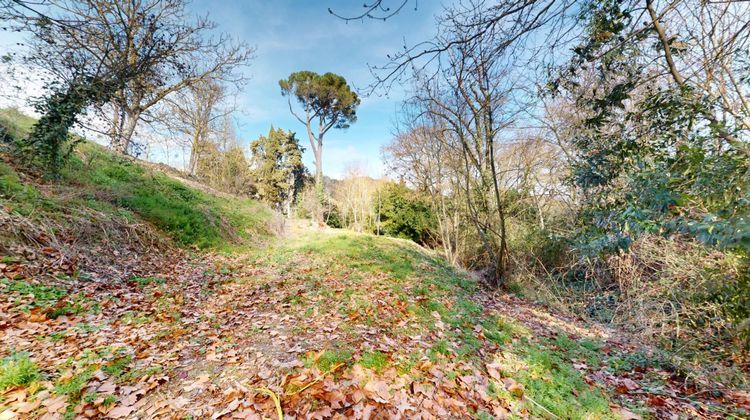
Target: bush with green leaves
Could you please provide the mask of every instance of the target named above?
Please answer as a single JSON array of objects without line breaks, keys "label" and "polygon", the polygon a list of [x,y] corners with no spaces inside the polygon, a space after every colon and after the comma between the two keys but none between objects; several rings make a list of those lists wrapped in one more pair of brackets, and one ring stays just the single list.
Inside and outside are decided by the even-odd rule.
[{"label": "bush with green leaves", "polygon": [[[586,7],[587,31],[553,86],[560,87],[575,100],[580,118],[572,132],[571,145],[575,155],[571,181],[582,194],[580,218],[582,249],[594,252],[623,250],[640,235],[680,233],[694,237],[707,244],[724,248],[750,250],[750,146],[747,141],[750,129],[740,116],[727,112],[727,98],[705,89],[698,78],[687,78],[679,73],[689,69],[672,64],[664,76],[655,76],[654,66],[659,66],[673,54],[677,59],[687,51],[663,47],[663,42],[681,42],[678,34],[672,41],[659,39],[658,31],[629,32],[642,13],[622,2],[590,2]],[[747,59],[746,51],[727,51],[729,61]]]},{"label": "bush with green leaves", "polygon": [[429,203],[415,191],[410,190],[406,185],[393,183],[385,186],[380,193],[379,198],[375,199],[380,201],[374,204],[379,211],[381,225],[379,230],[386,235],[408,239],[421,244],[427,243],[431,239],[435,223],[435,218]]}]

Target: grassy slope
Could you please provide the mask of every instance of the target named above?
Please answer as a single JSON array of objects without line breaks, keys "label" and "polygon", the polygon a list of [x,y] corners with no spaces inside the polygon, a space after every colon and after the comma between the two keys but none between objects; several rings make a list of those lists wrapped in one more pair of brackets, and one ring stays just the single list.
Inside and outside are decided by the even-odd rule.
[{"label": "grassy slope", "polygon": [[[252,200],[229,196],[216,196],[191,188],[161,172],[148,168],[134,161],[120,157],[93,143],[84,142],[77,146],[76,152],[64,170],[60,182],[50,185],[55,190],[50,194],[42,194],[37,187],[21,180],[10,166],[0,162],[0,203],[10,211],[24,216],[55,217],[55,213],[83,212],[92,210],[130,219],[138,217],[149,222],[166,233],[179,245],[203,248],[215,248],[271,234],[268,223],[273,215],[268,208]],[[0,123],[13,137],[24,136],[30,129],[35,120],[11,110],[0,110]]]},{"label": "grassy slope", "polygon": [[[486,384],[486,391],[494,402],[469,412],[479,418],[492,418],[491,407],[496,404],[508,408],[511,413],[548,417],[550,411],[563,418],[604,418],[617,417],[611,410],[606,392],[595,386],[588,385],[569,360],[569,352],[585,352],[585,347],[561,335],[567,347],[561,349],[555,342],[538,337],[515,320],[486,309],[473,299],[478,292],[476,283],[446,264],[444,260],[407,241],[341,231],[305,234],[283,242],[255,264],[276,266],[282,275],[291,279],[286,301],[292,303],[292,310],[299,310],[327,324],[333,320],[343,319],[343,337],[327,344],[307,358],[307,366],[314,365],[324,372],[337,363],[361,366],[381,373],[391,368],[408,381],[419,381],[425,374],[419,363],[427,360],[433,368],[444,369],[446,376],[455,378],[467,374],[470,366],[491,373]],[[420,345],[409,345],[384,353],[363,348],[360,330],[375,327],[381,334],[398,340],[414,336],[421,336]],[[512,387],[508,390],[508,381],[520,383],[522,391]],[[312,315],[331,310],[326,317]],[[601,345],[583,340],[584,345]]]}]

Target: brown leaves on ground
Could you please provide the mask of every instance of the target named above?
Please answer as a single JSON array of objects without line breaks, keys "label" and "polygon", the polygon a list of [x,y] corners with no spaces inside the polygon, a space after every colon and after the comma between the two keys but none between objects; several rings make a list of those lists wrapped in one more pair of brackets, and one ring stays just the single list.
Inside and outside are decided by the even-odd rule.
[{"label": "brown leaves on ground", "polygon": [[[176,417],[261,419],[276,417],[276,405],[268,391],[277,396],[286,418],[464,418],[480,411],[491,417],[528,416],[527,390],[489,356],[498,350],[478,324],[469,329],[481,345],[474,358],[459,358],[451,352],[433,358],[429,349],[447,337],[451,326],[434,310],[432,329],[421,328],[408,308],[425,299],[415,292],[400,296],[388,287],[392,280],[384,273],[369,273],[367,278],[349,278],[350,270],[338,261],[320,260],[312,253],[297,254],[292,273],[271,263],[255,266],[242,256],[231,258],[208,254],[191,257],[172,248],[163,253],[121,250],[131,259],[102,270],[104,260],[121,261],[105,254],[96,264],[52,248],[26,249],[0,265],[1,276],[15,281],[55,283],[69,293],[45,311],[33,305],[33,298],[2,290],[0,297],[0,338],[4,346],[1,356],[26,351],[41,372],[41,377],[29,385],[0,390],[0,419],[28,418],[60,418],[66,413],[82,418],[172,418]],[[649,391],[640,383],[647,372],[618,374],[590,367],[582,360],[570,360],[591,384],[603,385],[621,395],[620,402],[642,400],[660,417],[669,417],[669,411],[704,417],[709,412],[694,408],[674,380],[660,393]],[[576,338],[590,333],[605,338],[606,332],[563,317],[555,316],[520,299],[487,295],[479,300],[485,312],[505,314],[527,326],[535,337],[555,337],[561,330]],[[385,366],[364,367],[361,358],[366,354],[383,354]],[[80,304],[80,309],[52,318],[50,312],[64,304]],[[502,400],[489,394],[490,382],[502,387],[512,399]],[[348,350],[335,358],[322,371],[325,358],[340,347]],[[622,418],[638,418],[631,410],[612,405]],[[317,275],[319,268],[338,264],[336,274]],[[364,302],[349,295],[352,285],[368,296]],[[747,406],[748,394],[736,392],[731,399]],[[341,308],[330,307],[331,298],[342,304]],[[602,351],[617,352],[618,343]],[[61,275],[79,274],[76,280]],[[663,374],[653,368],[648,374]]]}]

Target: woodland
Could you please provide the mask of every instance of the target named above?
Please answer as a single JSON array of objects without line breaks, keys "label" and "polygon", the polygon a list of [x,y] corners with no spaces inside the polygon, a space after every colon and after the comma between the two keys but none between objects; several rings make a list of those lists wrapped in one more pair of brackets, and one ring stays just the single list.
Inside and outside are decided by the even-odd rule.
[{"label": "woodland", "polygon": [[[269,122],[266,134],[247,140],[236,123],[258,49],[208,16],[196,15],[189,0],[0,0],[0,31],[24,38],[0,57],[0,99],[25,94],[25,107],[0,107],[0,420],[111,418],[271,419],[314,418],[547,418],[552,419],[749,418],[750,407],[750,3],[742,1],[673,0],[446,0],[434,17],[433,37],[396,46],[377,63],[366,63],[370,84],[356,87],[342,74],[304,70],[272,75],[293,125]],[[374,177],[365,166],[352,162],[340,177],[328,176],[331,136],[347,135],[371,98],[387,96],[399,88],[406,92],[390,122],[394,133],[381,147],[384,176]],[[379,28],[406,14],[428,18],[418,0],[372,0],[352,7],[321,4],[331,22]],[[182,166],[160,163],[153,152],[155,145],[182,153]],[[30,95],[19,85],[33,75],[42,93]]]}]

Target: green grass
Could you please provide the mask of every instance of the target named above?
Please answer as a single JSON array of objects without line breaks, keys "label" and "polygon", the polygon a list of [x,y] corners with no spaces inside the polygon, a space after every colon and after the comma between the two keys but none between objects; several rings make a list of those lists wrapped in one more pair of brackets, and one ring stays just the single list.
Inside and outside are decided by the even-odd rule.
[{"label": "green grass", "polygon": [[6,109],[0,109],[0,127],[6,131],[12,138],[19,138],[28,134],[37,120],[24,114],[16,109],[8,108]]},{"label": "green grass", "polygon": [[89,143],[79,145],[79,153],[63,171],[63,179],[72,185],[78,185],[93,192],[91,199],[99,201],[103,199],[114,205],[131,211],[168,233],[177,243],[202,248],[215,248],[227,243],[233,243],[268,235],[267,221],[271,216],[270,210],[254,200],[228,196],[214,196],[189,187],[163,173],[150,170],[134,162],[109,153],[102,147]]},{"label": "green grass", "polygon": [[7,388],[12,387],[24,386],[41,379],[42,375],[35,363],[31,361],[27,353],[15,353],[0,360],[0,391]]},{"label": "green grass", "polygon": [[[0,204],[14,212],[26,216],[49,217],[69,215],[94,211],[133,221],[135,215],[164,231],[179,245],[201,248],[227,249],[229,245],[250,242],[270,235],[269,221],[272,216],[271,210],[254,200],[226,195],[214,195],[192,188],[160,171],[153,170],[133,160],[116,155],[96,144],[84,141],[77,146],[76,151],[62,171],[59,186],[76,192],[44,198],[33,186],[25,184],[12,168],[0,162]],[[15,110],[0,110],[0,126],[15,139],[27,135],[35,121]]]},{"label": "green grass", "polygon": [[[426,356],[435,364],[446,364],[458,359],[481,365],[487,361],[478,350],[487,346],[478,336],[481,332],[488,342],[497,346],[499,354],[506,355],[511,363],[504,364],[502,374],[522,385],[526,396],[540,405],[535,405],[527,399],[507,391],[502,383],[492,384],[489,394],[522,406],[535,417],[549,417],[548,410],[560,418],[612,418],[608,397],[599,387],[590,387],[569,360],[574,357],[598,364],[598,354],[602,344],[594,340],[575,341],[562,335],[556,340],[540,339],[516,320],[487,312],[471,296],[478,292],[477,285],[428,252],[403,241],[346,232],[332,232],[286,240],[263,257],[293,279],[304,266],[304,275],[299,278],[300,283],[309,284],[304,293],[318,293],[333,305],[345,305],[344,312],[348,314],[354,309],[364,310],[373,293],[386,290],[411,302],[405,310],[417,320],[422,333],[440,328],[441,338],[434,340],[429,346],[414,353],[394,355],[393,364],[399,374],[411,375],[416,362]],[[388,355],[373,351],[365,351],[356,362],[362,366],[381,372],[390,364]],[[308,366],[316,365],[322,370],[342,361],[348,363],[350,355],[337,350],[327,350],[317,360],[309,359]],[[344,279],[336,294],[309,277]],[[369,320],[361,317],[354,322],[367,324]],[[438,315],[443,327],[435,326]],[[368,277],[376,276],[377,280],[367,282]]]},{"label": "green grass", "polygon": [[102,403],[103,406],[108,407],[114,405],[118,400],[116,396],[111,394],[104,396],[104,399]]},{"label": "green grass", "polygon": [[55,319],[64,315],[73,315],[90,312],[94,312],[99,309],[99,305],[87,298],[81,293],[71,294],[64,288],[57,286],[47,286],[20,280],[11,280],[4,278],[0,278],[0,289],[6,293],[9,301],[13,303],[16,309],[25,312],[38,308],[50,319]]},{"label": "green grass", "polygon": [[589,339],[584,339],[577,341],[573,340],[564,334],[560,334],[556,339],[548,344],[551,347],[555,347],[562,353],[566,354],[569,359],[576,358],[574,359],[585,360],[588,365],[594,367],[599,367],[602,363],[601,356],[599,351],[603,345],[601,342]]},{"label": "green grass", "polygon": [[325,351],[316,357],[310,357],[305,360],[306,367],[316,366],[320,371],[325,372],[331,371],[335,367],[340,364],[348,364],[352,358],[352,351],[348,349],[331,349]]},{"label": "green grass", "polygon": [[61,316],[66,315],[75,315],[87,312],[89,308],[79,303],[67,303],[67,302],[61,306],[53,308],[47,312],[47,316],[51,319],[55,319]]},{"label": "green grass", "polygon": [[128,354],[122,355],[101,368],[103,372],[112,377],[119,379],[128,372],[129,366],[133,360],[133,356]]},{"label": "green grass", "polygon": [[514,378],[524,385],[527,395],[544,408],[532,404],[528,406],[532,414],[540,416],[546,416],[545,409],[562,418],[615,418],[611,413],[608,399],[600,389],[592,387],[586,384],[579,372],[574,369],[571,364],[562,358],[561,354],[550,349],[540,346],[529,345],[522,351],[523,361],[527,368],[514,372]]},{"label": "green grass", "polygon": [[37,189],[30,185],[24,184],[17,173],[8,165],[0,161],[0,203],[5,207],[12,212],[20,214],[25,216],[33,213],[36,208],[54,208],[54,204],[51,201],[43,199]]},{"label": "green grass", "polygon": [[59,381],[55,385],[54,391],[58,395],[67,395],[70,402],[76,402],[81,398],[83,390],[94,375],[96,369],[93,367],[88,367],[82,371],[78,372],[68,379]]},{"label": "green grass", "polygon": [[63,288],[55,286],[46,286],[19,280],[10,280],[6,278],[0,278],[0,289],[7,293],[11,301],[18,305],[21,310],[29,310],[34,308],[51,309],[61,299],[67,296],[67,290]]},{"label": "green grass", "polygon": [[363,353],[358,363],[362,366],[376,371],[377,372],[381,372],[387,367],[388,363],[388,357],[386,354],[379,351],[369,351],[367,352]]},{"label": "green grass", "polygon": [[420,257],[415,249],[410,252],[402,245],[395,241],[387,242],[370,235],[358,235],[347,233],[337,233],[329,235],[320,235],[314,238],[306,237],[302,243],[292,244],[288,249],[295,252],[310,252],[334,258],[351,269],[366,273],[387,272],[392,279],[403,280],[415,272],[414,257]]},{"label": "green grass", "polygon": [[429,350],[428,355],[431,361],[436,361],[441,355],[445,356],[450,354],[450,349],[449,351],[450,346],[447,340],[440,340],[435,342]]},{"label": "green grass", "polygon": [[156,277],[141,277],[135,276],[129,279],[141,288],[151,285],[161,285],[165,283],[164,279]]}]

